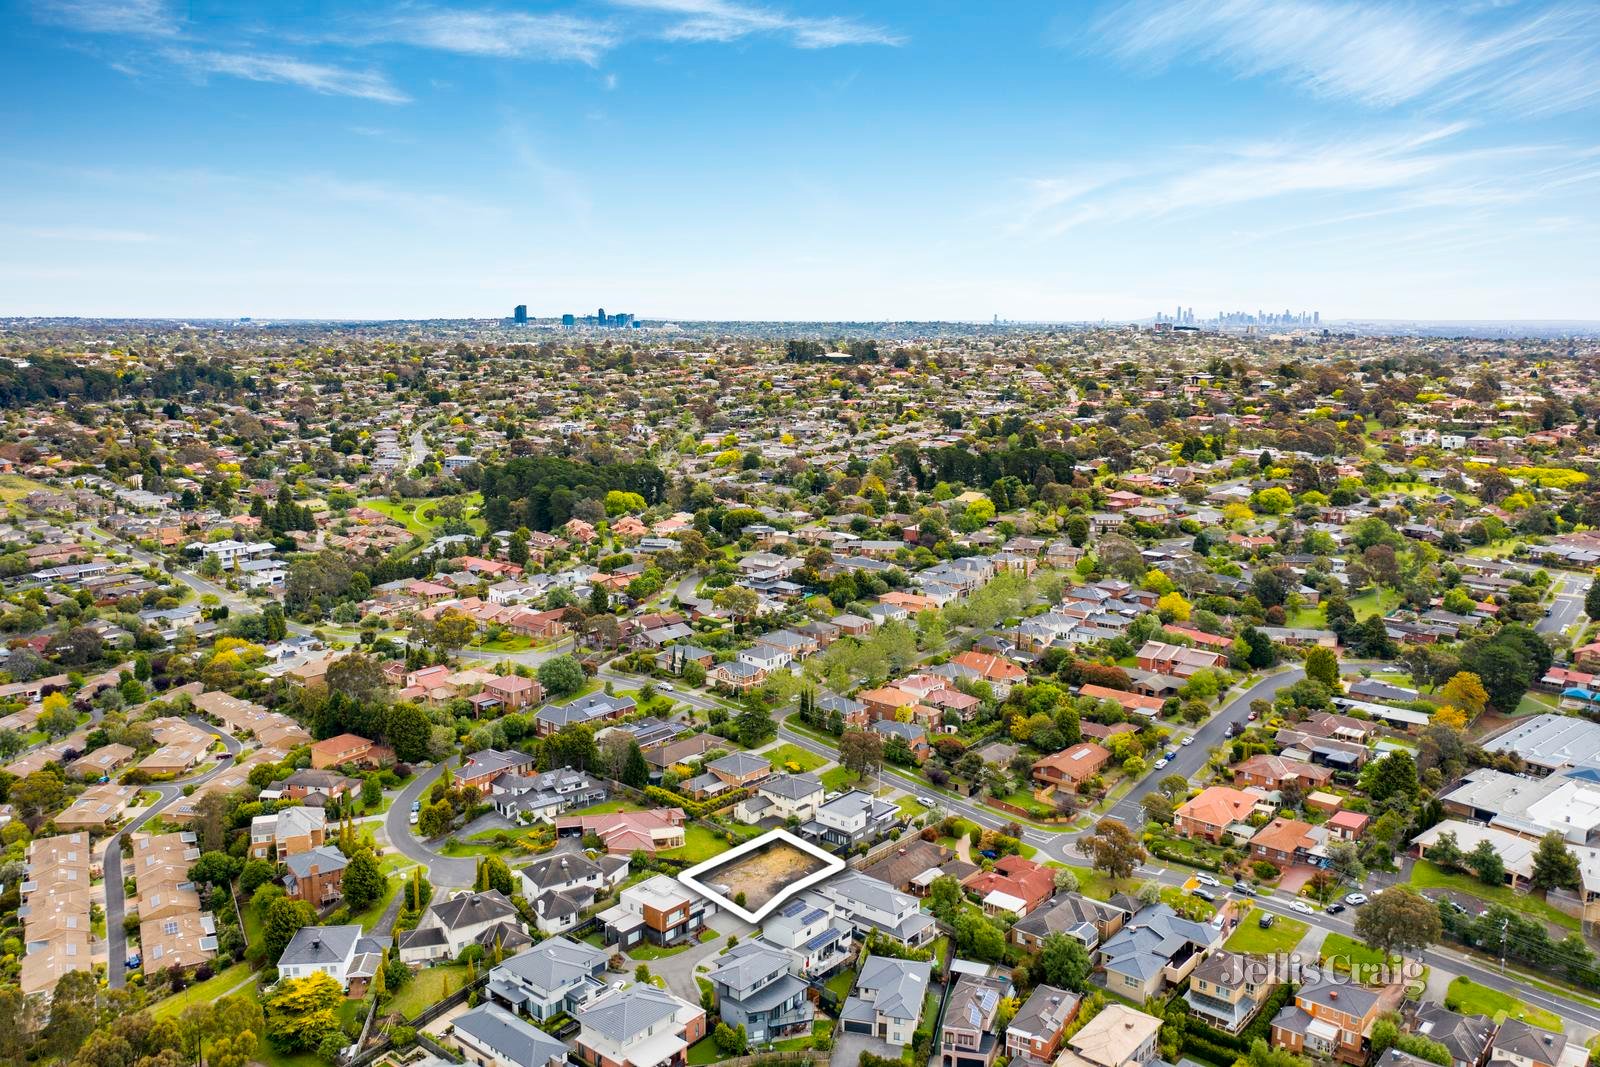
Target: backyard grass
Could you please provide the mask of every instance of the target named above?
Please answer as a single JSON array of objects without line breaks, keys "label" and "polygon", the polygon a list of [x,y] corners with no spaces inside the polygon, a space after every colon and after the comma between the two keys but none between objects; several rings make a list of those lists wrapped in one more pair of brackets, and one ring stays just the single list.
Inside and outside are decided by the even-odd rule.
[{"label": "backyard grass", "polygon": [[1371,590],[1348,600],[1349,605],[1358,621],[1362,621],[1374,614],[1386,613],[1400,602],[1400,593],[1386,589],[1381,591]]},{"label": "backyard grass", "polygon": [[216,1001],[246,980],[252,971],[247,963],[238,963],[216,974],[210,979],[190,986],[178,994],[166,998],[155,1004],[151,1010],[154,1017],[158,1019],[178,1016],[191,1005],[206,1004]]},{"label": "backyard grass", "polygon": [[825,981],[825,988],[834,994],[842,1002],[850,993],[854,986],[856,971],[852,968],[847,968]]},{"label": "backyard grass", "polygon": [[397,1012],[409,1020],[453,991],[460,989],[471,977],[471,967],[464,964],[453,964],[441,966],[424,967],[415,974],[391,1000],[386,1010]]},{"label": "backyard grass", "polygon": [[1581,926],[1580,920],[1565,914],[1534,894],[1517,892],[1504,885],[1488,886],[1472,875],[1446,871],[1430,861],[1419,859],[1414,863],[1410,885],[1414,888],[1444,888],[1531,914],[1540,919],[1567,929],[1577,931]]},{"label": "backyard grass", "polygon": [[689,1067],[704,1067],[727,1058],[716,1046],[709,1034],[689,1047],[686,1054],[686,1062]]},{"label": "backyard grass", "polygon": [[1225,944],[1226,949],[1240,953],[1263,954],[1288,953],[1298,945],[1309,929],[1309,925],[1301,920],[1278,916],[1270,929],[1261,929],[1256,915],[1252,913],[1243,920]]},{"label": "backyard grass", "polygon": [[[1349,973],[1352,963],[1360,967],[1369,981],[1375,973],[1374,968],[1382,967],[1386,962],[1382,954],[1345,935],[1330,932],[1325,938],[1320,951],[1320,958],[1325,963],[1331,959],[1338,959],[1331,966],[1336,973]],[[1413,992],[1425,987],[1431,969],[1424,966],[1417,977],[1408,981],[1407,989]]]},{"label": "backyard grass", "polygon": [[1513,996],[1478,984],[1465,977],[1458,977],[1448,985],[1445,1003],[1450,1010],[1469,1015],[1476,1014],[1486,1015],[1499,1021],[1503,1016],[1517,1019],[1533,1026],[1558,1032],[1563,1031],[1562,1021],[1552,1013],[1526,1004]]},{"label": "backyard grass", "polygon": [[1529,692],[1525,693],[1512,713],[1512,717],[1517,717],[1554,712],[1559,709],[1559,701],[1556,696],[1546,694]]},{"label": "backyard grass", "polygon": [[844,790],[859,782],[853,771],[840,765],[821,773],[820,778],[825,791],[830,793]]},{"label": "backyard grass", "polygon": [[778,747],[759,754],[768,759],[776,769],[799,773],[814,771],[829,761],[822,757],[791,743],[786,743]]},{"label": "backyard grass", "polygon": [[380,870],[386,878],[386,888],[380,899],[363,912],[351,916],[350,922],[361,925],[364,930],[370,931],[381,917],[403,885],[405,879],[392,876],[398,871],[407,870],[416,865],[412,861],[396,856],[385,856],[380,865]]},{"label": "backyard grass", "polygon": [[820,1015],[813,1021],[811,1034],[772,1042],[770,1047],[775,1051],[800,1051],[819,1047],[831,1039],[834,1024],[832,1020]]},{"label": "backyard grass", "polygon": [[685,829],[685,846],[665,851],[660,854],[663,858],[681,860],[693,863],[703,862],[727,850],[731,847],[725,839],[702,826],[698,824],[690,824]]},{"label": "backyard grass", "polygon": [[1163,887],[1160,891],[1160,900],[1175,911],[1188,918],[1208,921],[1214,917],[1217,910],[1216,906],[1177,887]]},{"label": "backyard grass", "polygon": [[571,811],[572,815],[594,815],[623,812],[631,812],[644,810],[642,805],[627,799],[619,798]]}]

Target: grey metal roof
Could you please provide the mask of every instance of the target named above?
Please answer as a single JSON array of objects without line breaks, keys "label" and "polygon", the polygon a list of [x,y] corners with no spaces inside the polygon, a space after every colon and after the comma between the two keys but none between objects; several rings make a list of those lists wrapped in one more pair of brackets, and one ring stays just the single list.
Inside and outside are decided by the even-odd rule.
[{"label": "grey metal roof", "polygon": [[609,957],[608,953],[596,947],[560,936],[548,939],[528,950],[506,960],[491,971],[491,977],[502,976],[513,977],[532,988],[553,993],[574,984],[592,975],[597,967],[603,968]]},{"label": "grey metal roof", "polygon": [[336,848],[324,845],[309,852],[295,854],[287,857],[284,862],[293,876],[299,880],[311,876],[313,866],[319,873],[324,875],[343,870],[348,862],[343,854]]},{"label": "grey metal roof", "polygon": [[322,965],[342,963],[351,957],[364,935],[362,927],[356,923],[336,926],[306,926],[297,931],[280,956],[278,965]]},{"label": "grey metal roof", "polygon": [[565,1062],[568,1051],[567,1046],[496,1005],[485,1004],[454,1018],[453,1025],[457,1034],[464,1034],[522,1067],[539,1067],[552,1062]]},{"label": "grey metal roof", "polygon": [[870,1000],[878,1013],[899,1019],[919,1019],[929,986],[932,965],[928,962],[903,960],[890,957],[868,956],[856,980],[857,995]]},{"label": "grey metal roof", "polygon": [[654,986],[635,985],[611,993],[578,1010],[576,1016],[585,1028],[592,1029],[609,1041],[625,1043],[650,1027],[671,1018],[683,1005],[675,996]]},{"label": "grey metal roof", "polygon": [[758,791],[791,800],[798,800],[822,791],[823,787],[819,777],[809,772],[799,774],[778,774],[760,785]]},{"label": "grey metal roof", "polygon": [[431,904],[430,910],[445,929],[458,929],[484,923],[507,920],[516,921],[518,913],[511,901],[495,889],[482,892],[466,893]]}]

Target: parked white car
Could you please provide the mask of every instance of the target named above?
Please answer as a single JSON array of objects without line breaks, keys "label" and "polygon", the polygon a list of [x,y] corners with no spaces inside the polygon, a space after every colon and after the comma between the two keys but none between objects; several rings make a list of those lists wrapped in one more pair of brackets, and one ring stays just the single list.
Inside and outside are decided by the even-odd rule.
[{"label": "parked white car", "polygon": [[1195,877],[1197,882],[1203,885],[1213,887],[1220,887],[1221,884],[1219,880],[1207,873],[1198,873]]},{"label": "parked white car", "polygon": [[1369,899],[1365,894],[1358,892],[1352,892],[1344,897],[1344,902],[1353,907],[1358,907],[1367,903]]},{"label": "parked white car", "polygon": [[1289,906],[1291,910],[1306,914],[1315,914],[1314,910],[1309,903],[1301,899],[1297,899],[1290,902]]}]

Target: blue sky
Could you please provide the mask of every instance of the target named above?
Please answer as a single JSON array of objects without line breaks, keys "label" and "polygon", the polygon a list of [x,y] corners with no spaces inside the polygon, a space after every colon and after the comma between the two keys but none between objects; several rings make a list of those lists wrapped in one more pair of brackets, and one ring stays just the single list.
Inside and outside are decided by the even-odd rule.
[{"label": "blue sky", "polygon": [[1241,0],[1032,3],[680,0],[484,5],[47,0],[0,7],[0,314],[381,317],[490,316],[525,301],[536,315],[605,307],[647,315],[733,319],[1058,319],[1146,317],[1158,309],[1314,308],[1333,318],[1600,318],[1600,4]]}]

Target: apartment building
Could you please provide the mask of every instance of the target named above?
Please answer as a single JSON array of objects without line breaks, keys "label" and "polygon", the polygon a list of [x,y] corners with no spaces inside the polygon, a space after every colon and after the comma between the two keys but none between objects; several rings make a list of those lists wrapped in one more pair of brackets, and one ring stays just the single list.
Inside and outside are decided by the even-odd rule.
[{"label": "apartment building", "polygon": [[24,995],[48,997],[61,977],[73,970],[91,971],[97,946],[90,929],[91,883],[96,872],[90,838],[85,831],[34,840],[28,847],[24,877],[20,886],[25,954],[22,961],[20,984]]}]

